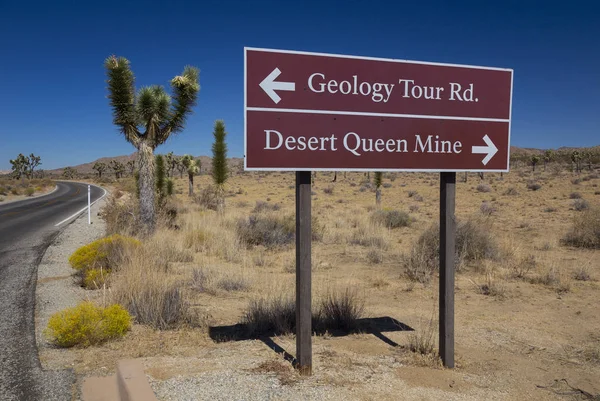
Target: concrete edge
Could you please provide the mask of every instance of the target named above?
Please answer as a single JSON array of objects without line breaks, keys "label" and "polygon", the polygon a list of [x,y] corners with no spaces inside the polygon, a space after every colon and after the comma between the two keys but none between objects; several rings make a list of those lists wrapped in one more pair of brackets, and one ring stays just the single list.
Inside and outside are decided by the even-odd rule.
[{"label": "concrete edge", "polygon": [[116,373],[117,379],[117,384],[121,401],[158,401],[146,377],[143,366],[139,360],[135,359],[119,360]]}]

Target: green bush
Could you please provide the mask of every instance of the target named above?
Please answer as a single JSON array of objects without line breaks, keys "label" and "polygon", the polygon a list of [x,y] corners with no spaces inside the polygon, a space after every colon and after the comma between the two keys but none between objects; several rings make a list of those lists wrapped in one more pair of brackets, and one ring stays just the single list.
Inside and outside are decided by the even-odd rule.
[{"label": "green bush", "polygon": [[[118,234],[113,235],[97,240],[76,250],[69,258],[69,263],[77,272],[83,287],[93,289],[101,287],[105,282],[107,277],[111,270],[118,268],[124,257],[126,250],[132,248],[141,246],[141,242],[133,238],[122,236]],[[102,268],[102,274],[99,273]]]},{"label": "green bush", "polygon": [[31,187],[30,187],[25,190],[25,194],[28,196],[33,196],[34,192],[35,194],[35,189]]},{"label": "green bush", "polygon": [[411,222],[410,216],[405,212],[397,210],[383,209],[374,212],[371,216],[371,220],[386,227],[391,229],[410,226]]},{"label": "green bush", "polygon": [[131,322],[130,314],[121,306],[117,304],[112,305],[106,308],[96,306],[90,302],[84,302],[76,306],[54,314],[50,318],[47,329],[45,333],[55,345],[62,347],[82,346],[83,347],[104,342],[111,339],[122,337],[129,330]]}]

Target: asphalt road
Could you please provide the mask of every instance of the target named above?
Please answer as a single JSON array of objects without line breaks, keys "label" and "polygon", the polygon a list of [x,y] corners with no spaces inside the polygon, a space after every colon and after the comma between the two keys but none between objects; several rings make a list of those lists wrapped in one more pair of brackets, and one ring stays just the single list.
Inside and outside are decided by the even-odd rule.
[{"label": "asphalt road", "polygon": [[[34,312],[35,308],[35,292],[38,266],[46,249],[63,228],[73,220],[68,218],[87,206],[87,184],[67,182],[58,182],[56,190],[52,193],[41,197],[0,205],[0,401],[24,400],[28,401],[47,400],[70,400],[72,396],[73,373],[69,371],[43,371],[39,361],[35,338]],[[100,187],[91,186],[91,197],[92,203],[106,193]]]}]

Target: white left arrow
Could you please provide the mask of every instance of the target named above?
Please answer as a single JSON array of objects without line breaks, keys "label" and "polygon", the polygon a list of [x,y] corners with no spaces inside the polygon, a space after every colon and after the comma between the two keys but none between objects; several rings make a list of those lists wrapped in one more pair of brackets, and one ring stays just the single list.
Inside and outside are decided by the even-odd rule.
[{"label": "white left arrow", "polygon": [[487,134],[483,138],[483,139],[487,146],[472,146],[472,154],[486,154],[486,157],[482,161],[483,165],[486,165],[497,152],[498,150],[494,143],[490,139]]},{"label": "white left arrow", "polygon": [[278,82],[274,80],[281,74],[280,68],[275,68],[259,85],[272,100],[277,104],[280,102],[281,98],[275,91],[277,90],[288,91],[295,91],[295,83],[291,82]]}]

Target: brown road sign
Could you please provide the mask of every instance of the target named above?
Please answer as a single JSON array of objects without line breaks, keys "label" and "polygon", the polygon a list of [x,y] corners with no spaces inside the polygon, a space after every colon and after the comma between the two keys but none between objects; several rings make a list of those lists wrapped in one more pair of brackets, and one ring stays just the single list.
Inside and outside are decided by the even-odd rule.
[{"label": "brown road sign", "polygon": [[513,71],[508,69],[430,63],[261,49],[245,48],[245,167],[249,170],[360,170],[435,171],[508,171],[509,163],[511,102]]}]

